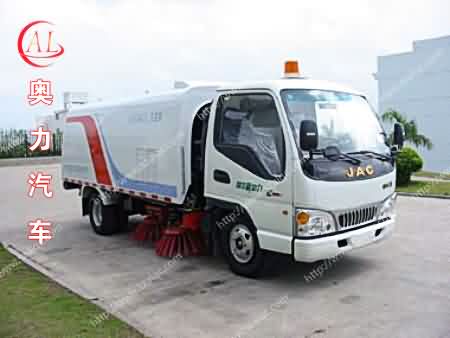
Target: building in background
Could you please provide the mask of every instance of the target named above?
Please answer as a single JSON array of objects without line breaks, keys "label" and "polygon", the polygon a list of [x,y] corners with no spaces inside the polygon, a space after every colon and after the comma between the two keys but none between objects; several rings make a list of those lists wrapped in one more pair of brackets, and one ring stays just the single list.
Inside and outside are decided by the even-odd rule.
[{"label": "building in background", "polygon": [[44,126],[48,129],[52,130],[54,133],[58,131],[62,132],[64,127],[64,123],[67,112],[75,106],[85,104],[89,101],[87,92],[64,92],[64,105],[63,109],[57,110],[51,115],[41,115],[36,118],[36,126]]},{"label": "building in background", "polygon": [[442,172],[443,171],[450,172],[450,36],[412,42],[413,50],[409,52],[378,57],[378,69],[375,77],[378,81],[378,102],[380,114],[390,109],[395,109],[409,118],[417,121],[420,132],[430,138],[435,147],[430,151],[423,149],[418,149],[424,159],[424,169]]}]

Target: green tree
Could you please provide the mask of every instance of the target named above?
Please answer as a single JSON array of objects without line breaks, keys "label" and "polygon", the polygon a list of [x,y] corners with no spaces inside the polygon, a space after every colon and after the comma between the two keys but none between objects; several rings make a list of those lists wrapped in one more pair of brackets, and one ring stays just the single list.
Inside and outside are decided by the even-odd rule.
[{"label": "green tree", "polygon": [[411,175],[415,172],[421,170],[423,165],[423,161],[418,153],[412,148],[408,147],[404,147],[398,154],[396,159],[397,171],[397,185],[408,185],[411,181]]},{"label": "green tree", "polygon": [[[416,121],[412,120],[408,120],[406,116],[395,110],[389,110],[383,113],[381,117],[384,122],[389,122],[393,123],[398,122],[403,126],[405,133],[405,141],[409,142],[417,147],[424,147],[429,150],[433,149],[433,145],[430,139],[424,135],[419,133],[418,128]],[[389,137],[390,140],[392,140],[392,133]]]}]

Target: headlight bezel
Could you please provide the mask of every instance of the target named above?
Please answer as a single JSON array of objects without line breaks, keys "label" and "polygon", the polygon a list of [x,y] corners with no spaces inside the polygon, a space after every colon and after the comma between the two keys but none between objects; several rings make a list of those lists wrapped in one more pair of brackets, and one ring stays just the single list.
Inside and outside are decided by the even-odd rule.
[{"label": "headlight bezel", "polygon": [[390,219],[394,218],[396,214],[395,211],[397,197],[397,193],[393,193],[380,204],[378,215],[378,220],[386,219]]},{"label": "headlight bezel", "polygon": [[[327,235],[333,233],[337,231],[337,227],[335,217],[332,213],[327,211],[318,209],[302,208],[295,208],[294,227],[294,235],[297,237],[311,237]],[[309,216],[308,222],[305,224],[299,224],[296,216],[303,212],[308,214]],[[299,230],[303,227],[303,231]]]}]

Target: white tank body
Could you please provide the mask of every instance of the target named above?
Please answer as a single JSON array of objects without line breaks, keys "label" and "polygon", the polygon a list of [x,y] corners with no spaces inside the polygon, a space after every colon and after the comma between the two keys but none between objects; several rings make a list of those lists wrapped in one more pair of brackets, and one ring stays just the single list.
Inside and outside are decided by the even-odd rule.
[{"label": "white tank body", "polygon": [[191,158],[191,141],[192,126],[195,115],[215,97],[217,85],[200,85],[174,90],[168,93],[110,104],[102,104],[88,105],[70,112],[66,119],[64,133],[62,174],[65,181],[104,187],[109,190],[117,191],[148,198],[164,200],[179,204],[183,202],[188,188],[191,182],[190,164]]}]

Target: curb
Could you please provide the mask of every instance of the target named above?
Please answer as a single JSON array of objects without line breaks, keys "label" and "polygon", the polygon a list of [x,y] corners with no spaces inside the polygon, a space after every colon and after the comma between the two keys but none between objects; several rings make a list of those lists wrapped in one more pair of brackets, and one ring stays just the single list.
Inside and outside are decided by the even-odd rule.
[{"label": "curb", "polygon": [[429,194],[412,193],[406,192],[398,192],[396,193],[400,196],[411,197],[427,198],[444,199],[450,199],[450,196],[441,195]]},{"label": "curb", "polygon": [[441,178],[437,178],[418,176],[411,176],[411,181],[429,182],[444,182],[442,183],[450,182],[450,179]]},{"label": "curb", "polygon": [[61,163],[61,156],[50,156],[48,157],[43,157],[21,158],[0,159],[0,168],[4,167],[19,166],[42,165],[57,164]]},{"label": "curb", "polygon": [[98,306],[107,313],[111,314],[135,329],[145,336],[147,336],[149,332],[145,332],[145,328],[135,321],[119,311],[112,311],[109,308],[107,303],[97,297],[87,290],[77,285],[55,275],[51,270],[25,254],[18,249],[12,244],[4,242],[0,242],[7,251],[22,262],[36,271],[47,277],[69,291],[90,302]]}]

